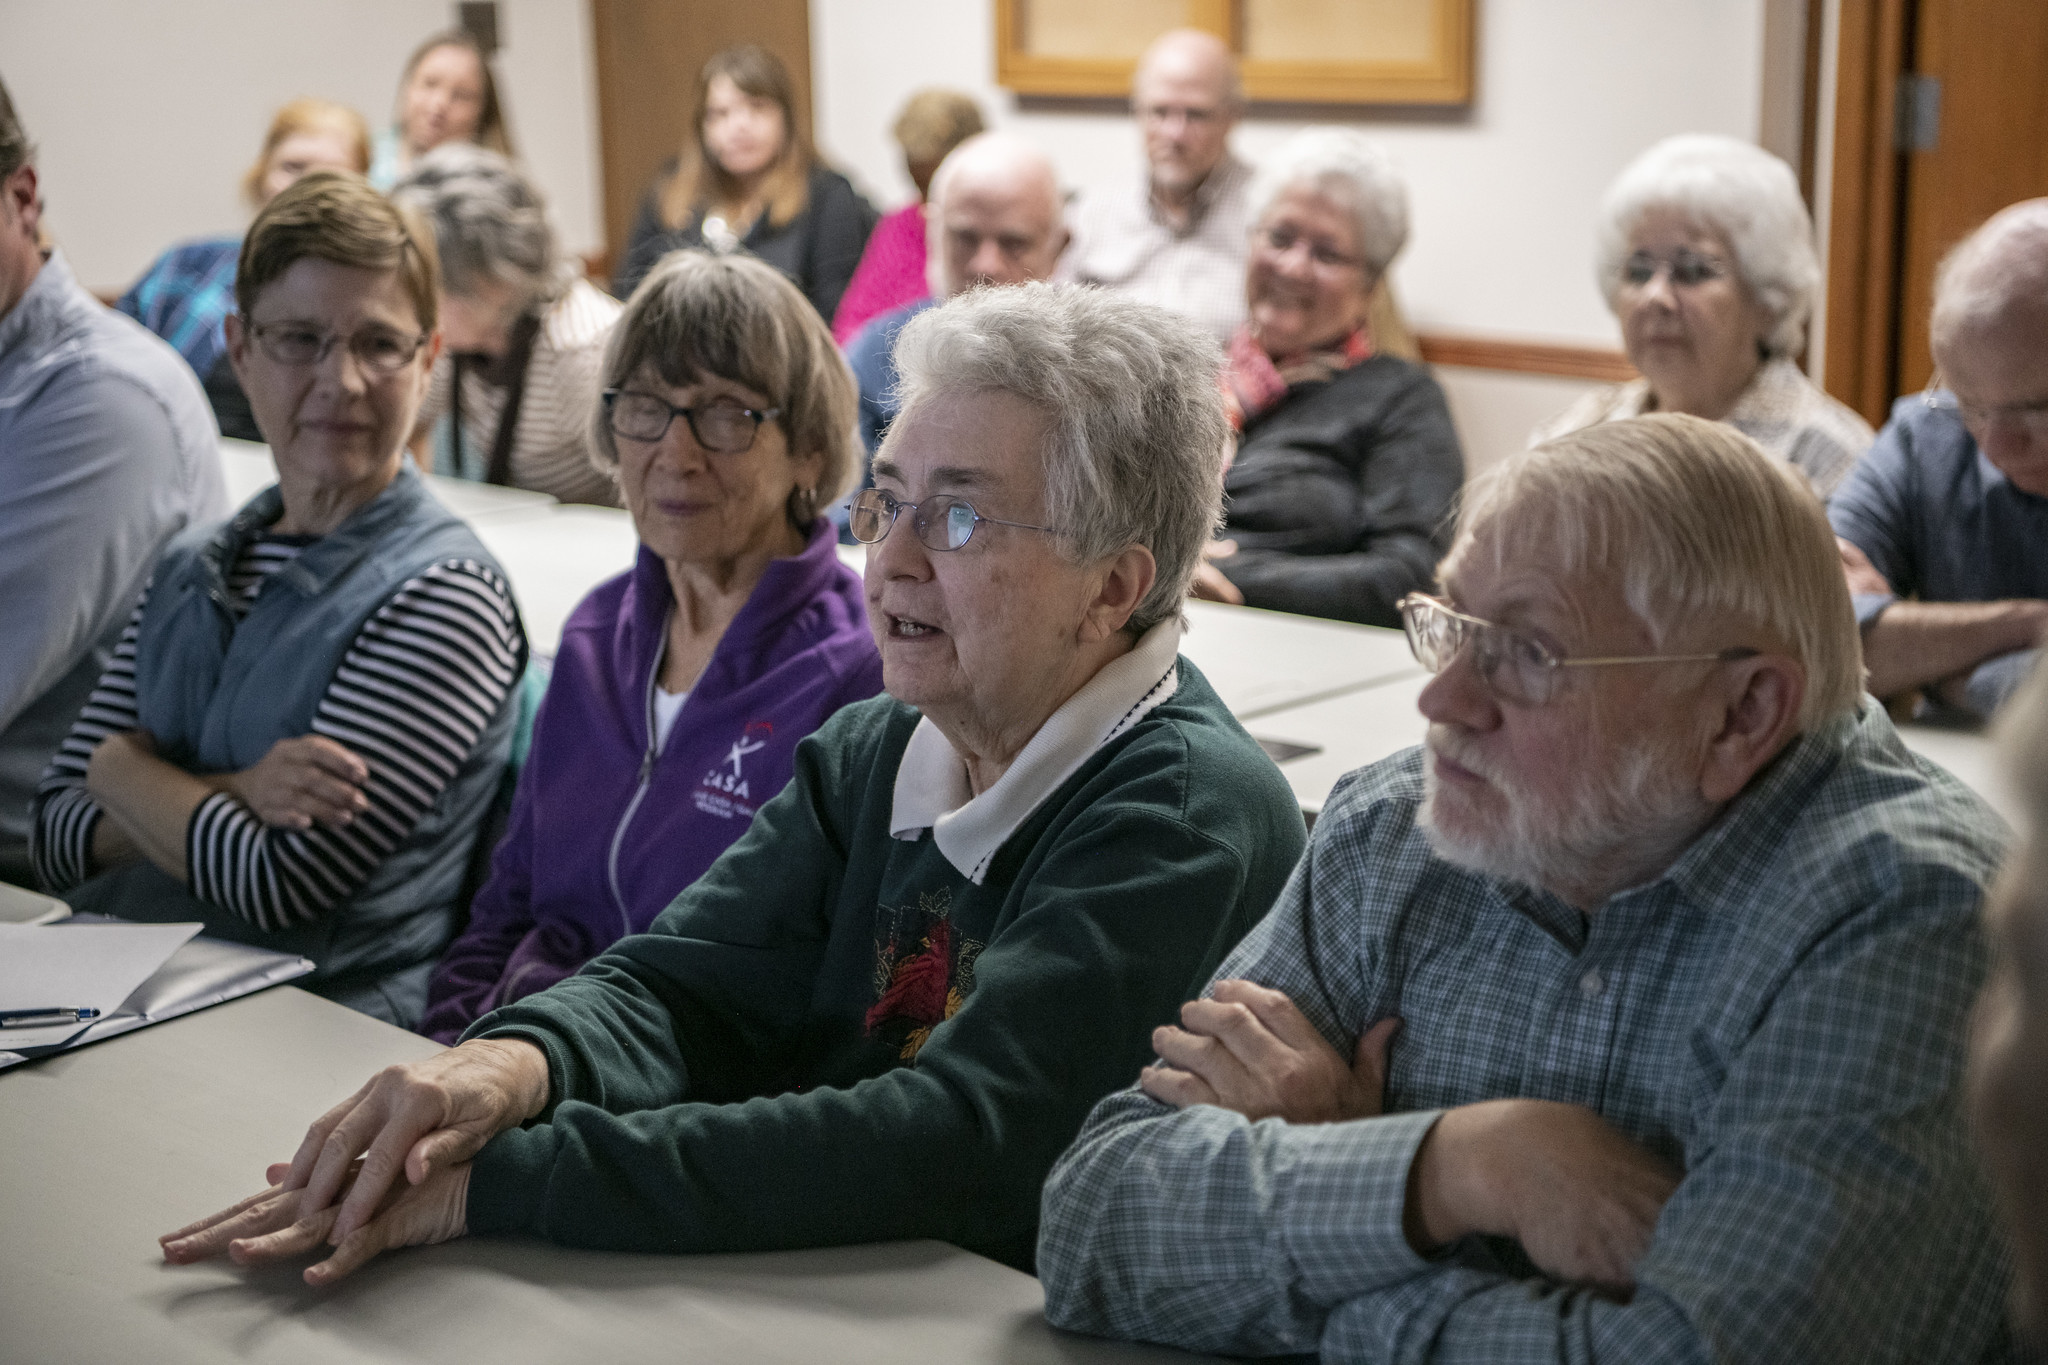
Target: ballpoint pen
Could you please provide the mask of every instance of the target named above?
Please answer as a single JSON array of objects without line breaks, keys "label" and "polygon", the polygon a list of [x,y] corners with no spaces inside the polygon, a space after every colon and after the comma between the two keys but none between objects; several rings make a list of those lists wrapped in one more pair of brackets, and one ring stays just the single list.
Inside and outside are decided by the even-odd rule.
[{"label": "ballpoint pen", "polygon": [[102,1013],[93,1008],[45,1007],[33,1009],[0,1010],[0,1029],[56,1026],[65,1024],[90,1022]]}]

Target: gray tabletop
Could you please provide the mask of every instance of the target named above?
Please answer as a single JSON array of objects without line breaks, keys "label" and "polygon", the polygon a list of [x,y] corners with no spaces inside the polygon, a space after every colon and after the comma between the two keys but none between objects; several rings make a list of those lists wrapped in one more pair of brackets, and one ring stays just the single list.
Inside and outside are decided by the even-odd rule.
[{"label": "gray tabletop", "polygon": [[433,1053],[437,1045],[289,987],[282,987],[0,1075],[0,1362],[436,1362],[824,1361],[1094,1362],[1191,1360],[1177,1353],[1062,1336],[1046,1326],[1036,1279],[940,1242],[906,1243],[753,1256],[673,1257],[574,1252],[526,1240],[472,1239],[386,1255],[328,1291],[306,1288],[295,1265],[245,1272],[221,1260],[182,1268],[162,1264],[154,1238],[260,1188],[266,1163],[288,1158],[310,1121],[384,1065]]}]

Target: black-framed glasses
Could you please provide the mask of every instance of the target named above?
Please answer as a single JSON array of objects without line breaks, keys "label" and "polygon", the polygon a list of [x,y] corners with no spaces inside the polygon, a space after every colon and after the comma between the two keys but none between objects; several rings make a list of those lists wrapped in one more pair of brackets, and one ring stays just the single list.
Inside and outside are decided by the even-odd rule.
[{"label": "black-framed glasses", "polygon": [[1681,248],[1666,259],[1647,251],[1638,251],[1630,255],[1623,265],[1622,276],[1625,283],[1638,288],[1647,286],[1661,269],[1668,269],[1671,285],[1676,288],[1692,288],[1723,278],[1727,275],[1727,264],[1716,257]]},{"label": "black-framed glasses", "polygon": [[1053,534],[1052,528],[981,516],[966,499],[948,495],[934,495],[915,503],[902,501],[882,489],[871,488],[861,491],[851,502],[849,524],[854,538],[865,544],[876,544],[885,539],[900,513],[910,512],[912,529],[921,544],[934,551],[957,551],[969,542],[977,525],[986,523]]},{"label": "black-framed glasses", "polygon": [[1931,374],[1927,386],[1920,395],[1922,405],[1930,409],[1956,413],[1965,424],[1984,426],[2001,417],[2029,423],[2038,422],[2048,417],[2048,397],[2022,402],[1990,405],[1965,403],[1947,387],[1938,369]]},{"label": "black-framed glasses", "polygon": [[1521,705],[1542,706],[1554,698],[1567,668],[1690,662],[1726,662],[1757,655],[1757,649],[1736,647],[1715,653],[1565,658],[1530,634],[1456,611],[1443,602],[1423,594],[1410,593],[1397,602],[1410,648],[1418,662],[1432,674],[1442,673],[1469,644],[1480,679],[1497,697]]},{"label": "black-framed glasses", "polygon": [[1310,259],[1314,265],[1333,271],[1362,265],[1361,258],[1341,252],[1334,246],[1288,228],[1281,227],[1269,228],[1261,227],[1254,230],[1254,237],[1267,250],[1276,255],[1284,255],[1298,244],[1306,245]]},{"label": "black-framed glasses", "polygon": [[676,416],[683,417],[698,445],[715,454],[741,454],[750,450],[761,424],[779,416],[781,408],[753,409],[729,399],[718,399],[692,407],[676,406],[651,393],[613,388],[602,391],[609,427],[616,436],[649,444],[661,440]]},{"label": "black-framed glasses", "polygon": [[272,362],[289,367],[306,367],[321,364],[336,345],[342,343],[365,371],[380,375],[394,374],[409,365],[429,338],[425,333],[408,334],[378,327],[366,328],[346,336],[289,321],[251,325],[248,330],[260,349]]}]

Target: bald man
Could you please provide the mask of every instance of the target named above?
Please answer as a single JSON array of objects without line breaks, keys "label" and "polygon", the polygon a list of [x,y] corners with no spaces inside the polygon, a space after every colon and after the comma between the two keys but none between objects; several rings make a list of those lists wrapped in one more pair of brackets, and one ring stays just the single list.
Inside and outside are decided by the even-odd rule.
[{"label": "bald man", "polygon": [[1863,631],[1870,692],[1883,698],[1918,689],[1937,705],[1983,716],[1995,709],[2029,672],[2048,633],[2048,198],[2014,204],[1990,219],[1951,253],[1937,275],[1930,329],[1936,376],[1927,393],[1900,398],[1875,444],[1835,493],[1829,506]]},{"label": "bald man", "polygon": [[1226,45],[1211,33],[1175,29],[1156,40],[1141,58],[1133,80],[1132,109],[1141,130],[1146,164],[1142,175],[1093,188],[1082,196],[1073,213],[1074,244],[1062,264],[1061,277],[1114,289],[1191,316],[1223,343],[1244,319],[1248,168],[1229,151],[1229,136],[1244,106],[1236,62]]},{"label": "bald man", "polygon": [[847,360],[860,385],[860,431],[871,458],[898,411],[893,348],[903,326],[918,313],[978,285],[1011,285],[1049,278],[1068,240],[1061,192],[1053,163],[1037,146],[1013,134],[990,131],[965,140],[946,157],[932,179],[927,209],[929,297],[880,315],[864,327],[847,347]]}]

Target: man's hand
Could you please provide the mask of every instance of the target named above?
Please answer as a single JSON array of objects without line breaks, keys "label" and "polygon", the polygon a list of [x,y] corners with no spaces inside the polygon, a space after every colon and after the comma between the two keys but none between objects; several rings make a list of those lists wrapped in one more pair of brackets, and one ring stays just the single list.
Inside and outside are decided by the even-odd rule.
[{"label": "man's hand", "polygon": [[1892,593],[1892,587],[1859,547],[1847,540],[1837,536],[1838,547],[1849,590],[1852,594],[1887,595]]},{"label": "man's hand", "polygon": [[1238,544],[1233,540],[1210,540],[1203,545],[1203,562],[1198,566],[1189,594],[1196,599],[1220,602],[1233,605],[1243,605],[1244,599],[1242,591],[1216,567],[1214,561],[1230,557],[1238,551]]},{"label": "man's hand", "polygon": [[1255,1121],[1274,1116],[1295,1123],[1319,1123],[1378,1116],[1382,1111],[1387,1052],[1400,1021],[1391,1017],[1377,1022],[1359,1039],[1353,1060],[1347,1064],[1285,994],[1240,979],[1219,982],[1211,998],[1188,1002],[1181,1010],[1183,1027],[1164,1026],[1154,1031],[1153,1043],[1163,1063],[1143,1069],[1139,1085],[1154,1098],[1180,1108],[1202,1103],[1233,1110]]},{"label": "man's hand", "polygon": [[1473,1104],[1447,1111],[1426,1137],[1411,1168],[1406,1220],[1410,1243],[1423,1254],[1474,1233],[1513,1237],[1544,1273],[1566,1283],[1590,1285],[1625,1301],[1634,1289],[1634,1267],[1647,1250],[1660,1213],[1683,1174],[1617,1131],[1589,1108],[1551,1101],[1508,1099]]},{"label": "man's hand", "polygon": [[299,1195],[280,1184],[291,1168],[281,1163],[269,1168],[270,1189],[159,1239],[165,1260],[177,1265],[226,1253],[238,1265],[253,1265],[305,1255],[334,1240],[334,1253],[304,1270],[304,1282],[317,1286],[336,1282],[385,1249],[442,1242],[466,1234],[466,1197],[471,1167],[467,1162],[437,1170],[424,1183],[398,1186],[384,1197],[367,1224],[347,1237],[332,1237],[340,1209],[330,1206],[308,1216],[299,1215]]},{"label": "man's hand", "polygon": [[317,823],[334,829],[348,826],[369,804],[363,789],[370,775],[367,764],[343,745],[322,736],[308,735],[278,740],[257,763],[241,771],[216,775],[215,782],[233,795],[266,825],[301,831]]},{"label": "man's hand", "polygon": [[338,1246],[369,1222],[402,1170],[411,1186],[424,1186],[435,1173],[468,1162],[492,1137],[538,1114],[546,1105],[550,1085],[545,1054],[530,1042],[505,1039],[472,1041],[417,1063],[386,1067],[358,1091],[315,1122],[277,1185],[297,1198],[296,1220],[311,1220],[346,1191],[328,1235]]}]

